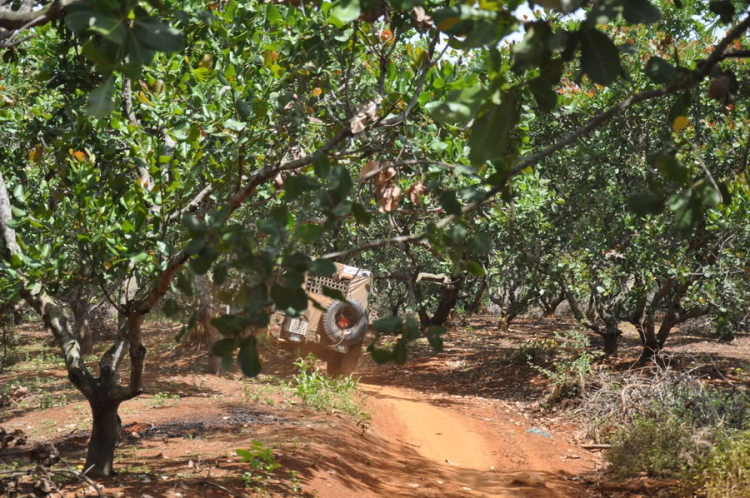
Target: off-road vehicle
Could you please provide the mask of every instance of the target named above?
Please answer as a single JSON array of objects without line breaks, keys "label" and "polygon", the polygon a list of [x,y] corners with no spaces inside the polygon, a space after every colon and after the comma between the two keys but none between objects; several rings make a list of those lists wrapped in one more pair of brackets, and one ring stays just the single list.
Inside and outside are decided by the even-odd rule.
[{"label": "off-road vehicle", "polygon": [[[332,276],[308,275],[305,282],[305,291],[310,299],[307,309],[298,317],[290,317],[277,311],[272,317],[270,328],[271,335],[287,350],[300,350],[304,355],[311,352],[327,363],[327,372],[331,375],[348,375],[354,372],[362,352],[362,346],[368,327],[368,301],[372,283],[372,274],[366,270],[334,262],[337,272]],[[347,299],[339,300],[325,296],[323,292],[324,288],[340,291]],[[314,306],[313,301],[321,307]]]}]

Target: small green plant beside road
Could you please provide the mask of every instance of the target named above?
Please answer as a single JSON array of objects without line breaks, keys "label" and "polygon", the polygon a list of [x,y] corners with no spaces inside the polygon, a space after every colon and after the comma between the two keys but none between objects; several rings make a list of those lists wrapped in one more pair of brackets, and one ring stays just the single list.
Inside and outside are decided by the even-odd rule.
[{"label": "small green plant beside road", "polygon": [[581,332],[572,331],[562,334],[555,334],[555,340],[544,341],[543,347],[547,349],[553,348],[555,358],[550,369],[535,365],[533,359],[528,360],[531,366],[546,376],[550,382],[550,390],[547,396],[547,404],[554,404],[567,399],[584,397],[587,382],[587,378],[592,371],[594,362],[601,356],[601,352],[591,352],[589,338]]},{"label": "small green plant beside road", "polygon": [[358,380],[351,376],[331,378],[315,367],[315,360],[313,356],[299,359],[295,364],[299,370],[293,378],[291,386],[294,390],[294,394],[301,399],[303,403],[317,410],[334,411],[341,411],[354,417],[360,423],[369,420],[369,414],[363,411],[363,403],[358,388]]},{"label": "small green plant beside road", "polygon": [[152,408],[156,408],[165,406],[170,399],[175,402],[180,400],[180,396],[175,394],[176,395],[170,395],[167,393],[160,392],[160,393],[155,394],[150,403]]},{"label": "small green plant beside road", "polygon": [[263,443],[257,440],[253,440],[251,448],[247,449],[240,449],[236,450],[236,454],[241,457],[243,461],[249,464],[253,470],[252,472],[245,472],[243,475],[243,481],[246,487],[262,488],[266,486],[271,478],[273,472],[282,466],[276,462],[273,451]]}]

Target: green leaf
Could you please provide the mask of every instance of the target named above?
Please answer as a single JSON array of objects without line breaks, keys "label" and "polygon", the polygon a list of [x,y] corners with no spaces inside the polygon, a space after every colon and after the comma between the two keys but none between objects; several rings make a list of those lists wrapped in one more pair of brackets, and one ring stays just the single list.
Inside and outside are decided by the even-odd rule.
[{"label": "green leaf", "polygon": [[247,123],[238,121],[230,118],[223,123],[223,127],[230,130],[238,132],[242,131],[247,125]]},{"label": "green leaf", "polygon": [[191,234],[196,235],[201,235],[206,233],[206,226],[194,215],[187,214],[183,216],[182,222],[184,226],[188,229]]},{"label": "green leaf", "polygon": [[234,451],[237,453],[236,454],[242,458],[244,462],[249,462],[253,461],[253,455],[250,451],[242,449],[238,449]]},{"label": "green leaf", "polygon": [[408,317],[404,320],[403,327],[405,337],[409,340],[415,340],[419,338],[421,330],[421,326],[419,321],[412,317]]},{"label": "green leaf", "polygon": [[211,320],[211,324],[224,336],[239,336],[247,329],[248,323],[247,319],[234,315],[224,315],[222,316]]},{"label": "green leaf", "polygon": [[24,191],[23,186],[20,182],[14,187],[13,191],[13,195],[15,199],[21,203],[25,203],[26,197]]},{"label": "green leaf", "polygon": [[668,206],[670,210],[674,212],[674,226],[677,231],[682,233],[686,233],[690,232],[697,222],[699,218],[698,207],[693,196],[693,188],[687,188],[674,194],[670,198]]},{"label": "green leaf", "polygon": [[90,116],[95,117],[104,117],[110,114],[114,108],[113,98],[115,83],[113,76],[109,76],[101,85],[92,91],[89,96],[87,111]]},{"label": "green leaf", "polygon": [[[128,57],[131,64],[144,65],[150,63],[153,59],[155,51],[149,48],[138,40],[133,34],[130,34],[127,39],[126,44],[128,51]],[[107,60],[102,61],[101,56],[98,63],[96,59],[94,61],[99,66]]]},{"label": "green leaf", "polygon": [[634,24],[650,24],[658,22],[661,20],[661,11],[648,0],[626,0],[624,3],[623,18],[627,21]]},{"label": "green leaf", "polygon": [[77,33],[82,33],[86,31],[91,31],[118,45],[122,45],[125,41],[128,31],[121,19],[114,18],[90,11],[86,10],[69,12],[65,17],[66,23],[71,30]]},{"label": "green leaf", "polygon": [[290,316],[297,316],[302,312],[307,309],[308,302],[306,293],[300,288],[295,288],[283,287],[276,284],[271,287],[271,296],[278,310],[283,312]]},{"label": "green leaf", "polygon": [[709,10],[715,14],[719,15],[721,22],[726,24],[731,23],[733,18],[735,14],[735,8],[732,2],[728,0],[717,0],[709,2]]},{"label": "green leaf", "polygon": [[392,351],[385,349],[376,348],[372,347],[367,349],[371,354],[373,361],[377,364],[383,364],[394,360],[394,355]]},{"label": "green leaf", "polygon": [[675,152],[671,151],[663,154],[656,160],[655,167],[664,178],[674,183],[683,184],[689,180],[689,171],[686,166],[677,160]]},{"label": "green leaf", "polygon": [[656,83],[667,85],[672,83],[678,77],[678,72],[674,66],[662,58],[657,56],[652,56],[647,63],[645,69],[645,74]]},{"label": "green leaf", "polygon": [[17,254],[13,253],[10,258],[10,262],[12,267],[15,268],[19,268],[23,265],[23,261],[21,257]]},{"label": "green leaf", "polygon": [[446,191],[441,194],[439,200],[441,206],[447,214],[454,215],[461,215],[461,205],[457,200],[455,191]]},{"label": "green leaf", "polygon": [[224,338],[216,342],[215,342],[211,349],[211,353],[215,356],[222,357],[232,353],[236,347],[236,339],[232,338]]},{"label": "green leaf", "polygon": [[140,41],[148,47],[161,52],[170,53],[181,51],[186,47],[186,40],[184,34],[179,30],[160,21],[154,17],[146,18],[135,18],[133,32]]},{"label": "green leaf", "polygon": [[593,82],[603,85],[609,85],[614,82],[621,73],[622,69],[617,48],[610,38],[599,30],[590,28],[583,28],[580,32],[582,41],[581,62],[581,69],[583,73],[588,75]]},{"label": "green leaf", "polygon": [[628,198],[628,206],[633,212],[640,216],[644,216],[648,214],[658,214],[664,209],[664,200],[659,196],[650,192],[632,193]]},{"label": "green leaf", "polygon": [[509,151],[509,145],[510,133],[516,124],[518,119],[517,103],[515,96],[511,93],[506,93],[499,105],[494,105],[477,120],[472,127],[469,139],[470,151],[469,156],[473,165],[482,166],[487,161],[503,158]]},{"label": "green leaf", "polygon": [[430,326],[427,331],[427,336],[428,342],[435,352],[442,352],[444,344],[442,336],[446,331],[443,327],[434,326]]},{"label": "green leaf", "polygon": [[240,344],[240,349],[237,356],[237,360],[243,373],[248,377],[255,377],[261,373],[262,368],[257,349],[257,342],[255,336],[245,338]]},{"label": "green leaf", "polygon": [[217,251],[209,246],[204,246],[201,250],[197,257],[190,260],[190,267],[196,274],[201,275],[206,274],[210,269],[212,265],[219,255]]},{"label": "green leaf", "polygon": [[574,11],[582,4],[582,0],[533,0],[533,3],[549,9],[555,10],[559,12],[565,13],[569,13]]},{"label": "green leaf", "polygon": [[479,277],[486,275],[486,273],[482,265],[475,261],[470,260],[466,262],[466,270],[472,275]]},{"label": "green leaf", "polygon": [[324,285],[322,289],[322,294],[327,297],[338,300],[342,301],[346,301],[346,296],[342,291],[335,289],[330,288]]},{"label": "green leaf", "polygon": [[407,340],[403,337],[399,338],[394,347],[393,354],[393,359],[396,364],[401,365],[405,364],[407,360]]},{"label": "green leaf", "polygon": [[372,219],[372,215],[368,212],[366,210],[361,204],[357,203],[353,203],[351,207],[351,211],[354,216],[356,221],[362,225],[368,226]]},{"label": "green leaf", "polygon": [[336,273],[336,267],[332,261],[325,259],[316,259],[310,263],[308,267],[308,271],[313,274],[327,276],[332,275]]},{"label": "green leaf", "polygon": [[180,308],[175,299],[170,298],[165,301],[163,308],[164,315],[171,318],[175,316],[180,312]]},{"label": "green leaf", "polygon": [[435,120],[445,124],[458,125],[463,125],[467,123],[472,119],[479,108],[490,96],[490,92],[477,85],[459,91],[455,91],[448,95],[446,101],[428,103],[425,108]]},{"label": "green leaf", "polygon": [[492,240],[490,236],[484,233],[477,233],[470,238],[469,243],[469,248],[472,253],[477,254],[490,254],[493,249],[493,244]]},{"label": "green leaf", "polygon": [[424,0],[390,0],[389,4],[390,3],[396,8],[402,11],[412,11],[413,7],[420,6],[424,4]]},{"label": "green leaf", "polygon": [[554,88],[559,82],[562,75],[563,67],[563,62],[560,60],[553,60],[541,68],[541,75],[529,81],[529,87],[540,109],[545,112],[548,112],[555,108],[558,99],[558,95]]},{"label": "green leaf", "polygon": [[356,20],[361,14],[361,9],[360,0],[341,0],[330,10],[330,15],[334,18],[345,24]]},{"label": "green leaf", "polygon": [[194,289],[193,290],[192,280],[189,273],[186,271],[179,271],[176,278],[175,285],[179,291],[183,293],[186,297],[192,297]]},{"label": "green leaf", "polygon": [[400,330],[401,324],[401,318],[397,316],[390,316],[383,318],[379,319],[373,322],[373,327],[377,330],[384,333],[393,333]]},{"label": "green leaf", "polygon": [[310,244],[316,242],[321,236],[323,232],[323,227],[317,224],[307,223],[298,226],[297,230],[297,234],[300,240],[305,243]]},{"label": "green leaf", "polygon": [[202,250],[206,243],[206,237],[201,235],[194,238],[189,241],[185,248],[185,253],[189,255],[197,255]]},{"label": "green leaf", "polygon": [[316,191],[321,187],[319,182],[314,178],[310,176],[302,174],[286,177],[284,184],[285,198],[290,201],[296,199],[302,192]]},{"label": "green leaf", "polygon": [[129,256],[130,261],[134,263],[140,263],[144,261],[148,258],[148,254],[145,252],[142,252]]},{"label": "green leaf", "polygon": [[274,24],[285,24],[285,22],[279,11],[273,3],[269,3],[266,8],[266,19],[269,23]]}]

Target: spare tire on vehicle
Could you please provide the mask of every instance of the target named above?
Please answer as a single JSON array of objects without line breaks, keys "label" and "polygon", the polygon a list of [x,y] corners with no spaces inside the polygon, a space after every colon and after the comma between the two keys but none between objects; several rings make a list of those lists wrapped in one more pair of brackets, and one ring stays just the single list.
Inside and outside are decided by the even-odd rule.
[{"label": "spare tire on vehicle", "polygon": [[359,303],[352,301],[333,301],[329,306],[323,317],[323,324],[325,332],[329,339],[334,344],[344,344],[347,346],[353,346],[362,343],[367,330],[367,314],[363,308]]}]

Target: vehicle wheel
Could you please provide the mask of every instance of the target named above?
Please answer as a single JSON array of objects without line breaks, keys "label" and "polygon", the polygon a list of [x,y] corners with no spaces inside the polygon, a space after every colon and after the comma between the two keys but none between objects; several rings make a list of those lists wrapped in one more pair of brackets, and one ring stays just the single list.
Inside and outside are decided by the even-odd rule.
[{"label": "vehicle wheel", "polygon": [[335,377],[340,375],[345,376],[351,375],[355,371],[362,353],[362,343],[360,343],[350,347],[346,353],[330,352],[327,362],[327,372],[330,376]]},{"label": "vehicle wheel", "polygon": [[362,306],[355,302],[351,301],[333,301],[329,306],[323,317],[323,327],[328,338],[334,345],[343,343],[350,347],[363,342],[367,329],[367,315]]}]

